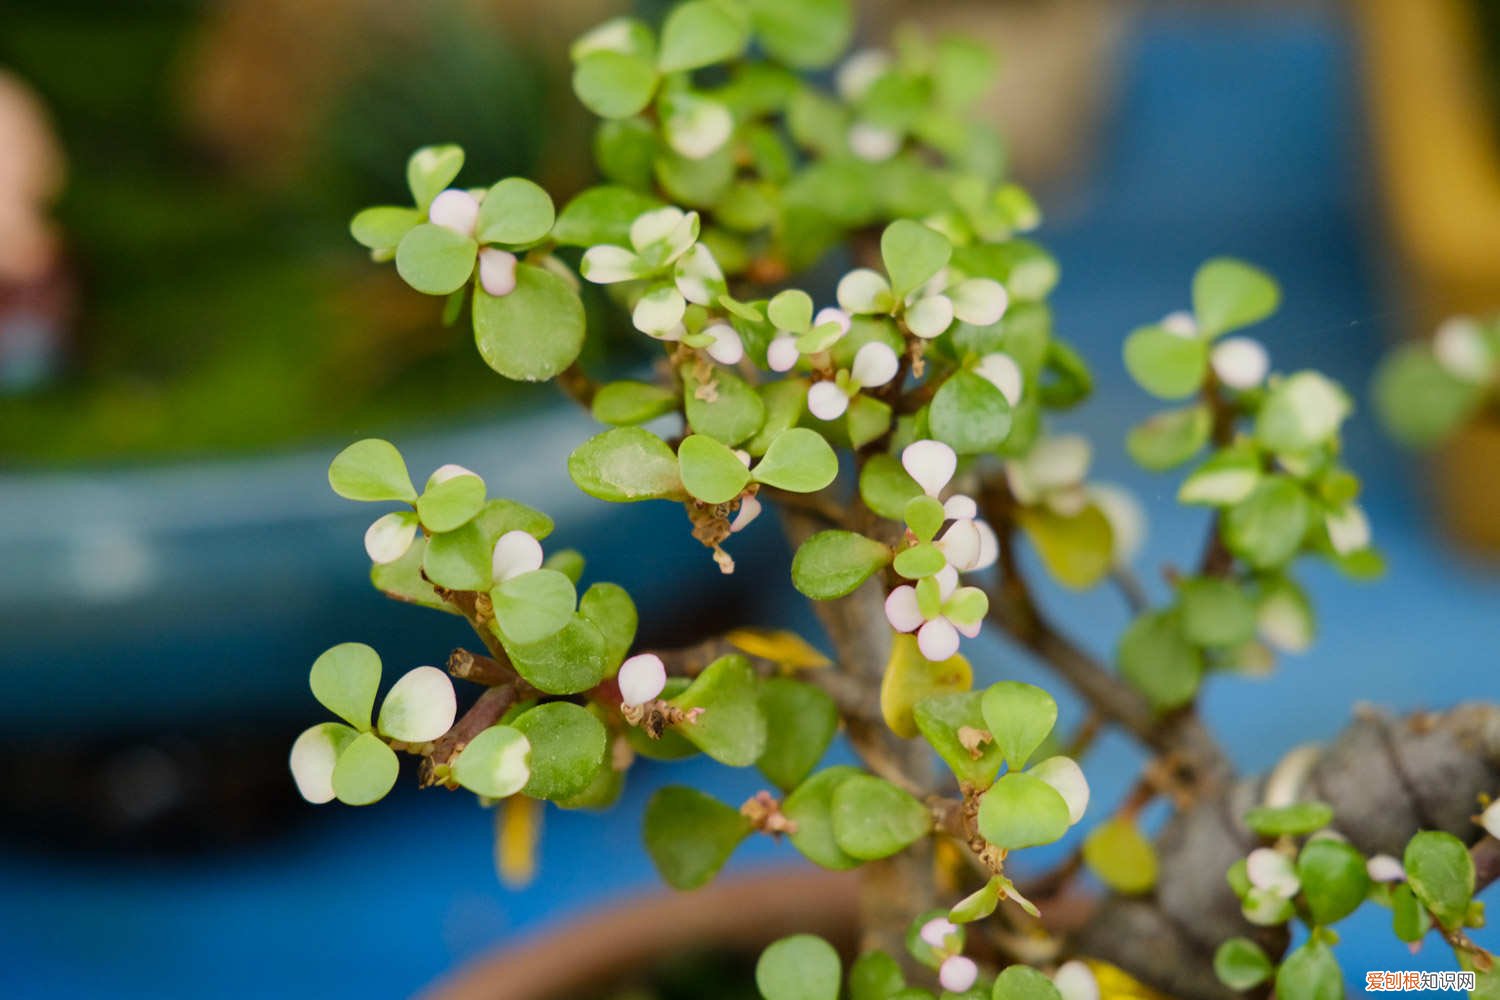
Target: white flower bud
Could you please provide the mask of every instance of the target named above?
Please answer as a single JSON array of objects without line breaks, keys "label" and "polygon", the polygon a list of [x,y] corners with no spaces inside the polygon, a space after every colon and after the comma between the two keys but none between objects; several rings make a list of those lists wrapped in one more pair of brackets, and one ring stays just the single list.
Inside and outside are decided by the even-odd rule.
[{"label": "white flower bud", "polygon": [[617,684],[620,690],[623,704],[627,706],[637,706],[657,698],[665,688],[666,676],[665,665],[659,656],[649,653],[631,656],[621,664],[617,676]]},{"label": "white flower bud", "polygon": [[975,564],[972,571],[984,570],[992,566],[997,562],[999,553],[998,544],[998,539],[993,529],[984,521],[976,519],[975,524],[980,536],[980,550]]},{"label": "white flower bud", "polygon": [[731,533],[738,533],[750,525],[762,512],[762,505],[758,498],[751,496],[746,496],[742,500],[739,508],[730,525]]},{"label": "white flower bud", "polygon": [[1212,350],[1211,363],[1216,376],[1222,383],[1232,389],[1243,390],[1254,388],[1263,382],[1269,370],[1269,356],[1264,346],[1257,340],[1247,337],[1231,337],[1220,342]]},{"label": "white flower bud", "polygon": [[848,407],[849,399],[843,389],[833,382],[823,381],[813,384],[809,389],[807,399],[808,411],[820,420],[829,421],[842,416]]},{"label": "white flower bud", "polygon": [[431,666],[421,666],[410,671],[401,677],[386,696],[379,713],[378,728],[383,734],[406,743],[422,743],[438,739],[453,726],[457,710],[456,696],[451,680],[443,671]]},{"label": "white flower bud", "polygon": [[901,135],[897,132],[864,122],[856,122],[849,130],[847,139],[851,152],[861,159],[871,162],[882,162],[889,159],[899,151],[902,141]]},{"label": "white flower bud", "polygon": [[945,443],[930,439],[913,442],[904,449],[901,456],[902,465],[927,495],[935,497],[951,480],[956,470],[957,456],[953,449]]},{"label": "white flower bud", "polygon": [[707,352],[714,360],[727,365],[737,364],[744,356],[743,344],[738,333],[728,323],[717,323],[707,328],[704,332],[714,338],[712,344],[707,348]]},{"label": "white flower bud", "polygon": [[957,520],[972,520],[978,518],[978,510],[977,505],[971,497],[961,494],[953,494],[943,504],[945,518]]},{"label": "white flower bud", "polygon": [[978,969],[975,962],[963,955],[954,955],[944,960],[939,971],[939,981],[944,990],[954,993],[962,993],[970,989],[977,979]]},{"label": "white flower bud", "polygon": [[1371,538],[1370,526],[1367,517],[1358,505],[1350,504],[1340,511],[1330,513],[1325,516],[1325,524],[1333,549],[1340,555],[1347,555],[1361,550],[1369,546]]},{"label": "white flower bud", "polygon": [[893,628],[899,632],[913,632],[924,623],[914,587],[910,585],[902,585],[893,589],[886,599],[884,606],[887,619]]},{"label": "white flower bud", "polygon": [[479,268],[481,285],[486,293],[495,297],[502,297],[515,290],[517,259],[515,255],[506,251],[491,247],[485,247],[479,251]]},{"label": "white flower bud", "polygon": [[852,54],[838,69],[835,80],[836,90],[842,99],[851,103],[857,102],[868,90],[870,86],[890,69],[892,59],[886,52],[876,49],[863,49]]},{"label": "white flower bud", "polygon": [[1470,317],[1452,317],[1442,323],[1434,334],[1433,349],[1435,360],[1453,377],[1466,382],[1481,383],[1493,376],[1496,360],[1492,355],[1477,322]]},{"label": "white flower bud", "polygon": [[1085,813],[1090,797],[1090,789],[1083,771],[1075,761],[1065,756],[1054,756],[1035,765],[1026,772],[1048,784],[1062,796],[1068,807],[1070,824],[1077,824]]},{"label": "white flower bud", "polygon": [[947,560],[948,565],[961,572],[967,572],[974,568],[980,554],[981,538],[975,521],[968,519],[954,521],[936,542],[937,546]]},{"label": "white flower bud", "polygon": [[884,343],[875,340],[862,346],[854,357],[851,368],[851,376],[862,388],[874,388],[886,385],[895,377],[899,367],[899,360],[894,350]]},{"label": "white flower bud", "polygon": [[1299,891],[1300,883],[1292,859],[1272,848],[1262,847],[1251,851],[1246,862],[1246,875],[1253,886],[1264,891],[1289,899]]},{"label": "white flower bud", "polygon": [[788,335],[775,337],[767,347],[767,360],[768,366],[772,371],[781,372],[789,371],[796,366],[800,356],[797,345],[797,337]]},{"label": "white flower bud", "polygon": [[1380,854],[1371,857],[1367,860],[1366,865],[1368,875],[1372,881],[1383,883],[1405,881],[1404,869],[1401,861],[1390,855]]},{"label": "white flower bud", "polygon": [[513,530],[502,535],[497,541],[492,554],[492,576],[496,585],[513,578],[540,568],[543,561],[543,552],[540,542],[526,531]]},{"label": "white flower bud", "polygon": [[1022,373],[1015,361],[1007,354],[997,352],[985,355],[975,369],[975,373],[991,383],[999,390],[1009,404],[1014,407],[1021,399],[1024,381]]},{"label": "white flower bud", "polygon": [[960,638],[957,628],[945,618],[938,618],[927,622],[918,630],[917,637],[919,649],[925,658],[934,662],[942,662],[957,654],[960,644]]},{"label": "white flower bud", "polygon": [[948,938],[958,933],[958,927],[947,919],[940,917],[935,917],[924,924],[919,931],[919,938],[932,948],[941,950],[948,948]]},{"label": "white flower bud", "polygon": [[1500,808],[1496,808],[1500,803],[1500,799],[1489,805],[1481,815],[1480,822],[1490,836],[1500,838]]},{"label": "white flower bud", "polygon": [[816,328],[831,323],[835,324],[839,327],[840,337],[848,333],[851,327],[851,317],[844,310],[834,307],[824,307],[813,317],[813,327]]},{"label": "white flower bud", "polygon": [[1170,333],[1183,338],[1193,338],[1197,336],[1198,330],[1196,320],[1191,312],[1180,310],[1169,314],[1162,319],[1159,325]]},{"label": "white flower bud", "polygon": [[1060,966],[1053,975],[1053,982],[1063,1000],[1100,1000],[1101,993],[1097,979],[1091,969],[1083,961],[1071,960]]},{"label": "white flower bud", "polygon": [[397,561],[410,549],[418,529],[418,519],[412,511],[398,511],[384,515],[371,524],[364,536],[364,544],[371,561],[380,565]]},{"label": "white flower bud", "polygon": [[481,205],[473,195],[462,189],[450,188],[441,192],[434,198],[429,207],[429,222],[450,229],[465,236],[473,236],[476,228]]}]

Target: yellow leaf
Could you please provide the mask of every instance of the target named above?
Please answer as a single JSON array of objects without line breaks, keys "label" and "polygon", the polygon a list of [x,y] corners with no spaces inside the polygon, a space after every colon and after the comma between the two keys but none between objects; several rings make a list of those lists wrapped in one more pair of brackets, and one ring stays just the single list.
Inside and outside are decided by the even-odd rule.
[{"label": "yellow leaf", "polygon": [[940,663],[929,661],[920,652],[915,636],[910,634],[896,634],[881,685],[881,708],[884,719],[893,732],[904,738],[913,738],[918,735],[913,713],[915,705],[924,698],[936,694],[964,692],[970,689],[972,682],[972,669],[963,655],[956,655]]},{"label": "yellow leaf", "polygon": [[1172,1000],[1174,999],[1136,980],[1123,970],[1109,963],[1099,960],[1090,958],[1083,960],[1094,974],[1099,987],[1100,1000]]},{"label": "yellow leaf", "polygon": [[819,651],[795,633],[787,630],[740,628],[727,633],[726,638],[729,643],[746,654],[771,661],[791,671],[829,667],[832,662]]},{"label": "yellow leaf", "polygon": [[1114,818],[1101,823],[1088,835],[1083,847],[1083,857],[1090,870],[1111,889],[1123,894],[1141,894],[1153,888],[1157,880],[1158,865],[1155,848],[1130,819]]},{"label": "yellow leaf", "polygon": [[1019,513],[1019,523],[1038,552],[1049,573],[1063,585],[1076,589],[1085,589],[1094,585],[1107,575],[1113,565],[1113,536],[1109,521],[1097,506],[1091,504],[1074,516],[1065,517],[1045,507],[1022,508]]},{"label": "yellow leaf", "polygon": [[499,802],[496,808],[496,829],[495,860],[497,872],[502,882],[509,888],[521,888],[530,883],[535,874],[537,845],[542,813],[541,802],[524,795],[515,795]]}]

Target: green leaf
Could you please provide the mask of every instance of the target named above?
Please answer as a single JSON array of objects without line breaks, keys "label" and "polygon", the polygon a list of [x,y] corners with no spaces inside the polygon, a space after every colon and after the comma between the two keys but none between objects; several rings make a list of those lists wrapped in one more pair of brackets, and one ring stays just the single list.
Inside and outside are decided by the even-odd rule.
[{"label": "green leaf", "polygon": [[690,495],[705,503],[714,504],[726,503],[738,496],[750,482],[750,472],[729,447],[708,435],[694,434],[684,439],[678,449],[678,461],[682,484]]},{"label": "green leaf", "polygon": [[953,248],[947,237],[923,224],[904,218],[891,223],[883,232],[881,239],[881,255],[891,282],[892,290],[897,299],[902,299],[923,285],[949,263]]},{"label": "green leaf", "polygon": [[1264,477],[1245,500],[1228,511],[1223,527],[1223,539],[1230,550],[1258,569],[1271,569],[1286,563],[1300,549],[1313,517],[1312,504],[1298,484],[1288,476],[1276,474]]},{"label": "green leaf", "polygon": [[1179,399],[1193,395],[1200,389],[1208,370],[1208,341],[1195,337],[1184,337],[1159,326],[1147,326],[1133,331],[1124,342],[1124,363],[1132,378],[1148,392],[1162,399]]},{"label": "green leaf", "polygon": [[459,528],[479,514],[486,502],[486,489],[483,480],[476,475],[464,473],[436,482],[430,481],[416,505],[418,515],[424,527],[433,532],[446,532]]},{"label": "green leaf", "polygon": [[1476,882],[1475,866],[1467,847],[1456,837],[1444,831],[1421,831],[1408,842],[1403,858],[1408,883],[1419,901],[1431,912],[1444,927],[1451,930],[1462,926],[1468,913]]},{"label": "green leaf", "polygon": [[1013,771],[1021,768],[1051,732],[1057,719],[1057,704],[1049,693],[1037,686],[1015,681],[1001,681],[990,686],[983,694],[982,713],[987,727],[1006,762]]},{"label": "green leaf", "polygon": [[1108,574],[1114,563],[1114,546],[1113,531],[1107,518],[1097,505],[1091,504],[1076,514],[1064,516],[1045,506],[1026,507],[1018,510],[1018,521],[1051,575],[1066,587],[1084,589],[1094,586]]},{"label": "green leaf", "polygon": [[675,889],[688,890],[700,887],[710,881],[752,829],[750,821],[735,809],[695,789],[679,786],[668,786],[658,790],[647,803],[644,816],[644,838],[646,847],[664,881]]},{"label": "green leaf", "polygon": [[541,568],[559,571],[576,586],[582,577],[586,564],[583,555],[574,549],[561,549],[547,556]]},{"label": "green leaf", "polygon": [[846,49],[853,32],[853,16],[850,0],[749,0],[750,14],[756,37],[771,58],[797,69],[816,69],[828,66]]},{"label": "green leaf", "polygon": [[486,539],[485,534],[472,519],[455,530],[432,535],[427,541],[421,569],[432,583],[452,590],[465,591],[487,591],[492,583],[492,564],[493,542]]},{"label": "green leaf", "polygon": [[1154,611],[1137,618],[1121,637],[1116,654],[1121,674],[1147,697],[1157,711],[1175,708],[1192,701],[1200,682],[1203,668],[1203,653],[1183,635],[1179,615],[1169,611]]},{"label": "green leaf", "polygon": [[400,452],[388,441],[372,438],[358,441],[341,451],[331,462],[328,475],[330,486],[336,494],[348,499],[364,501],[399,501],[415,503],[417,495]]},{"label": "green leaf", "polygon": [[605,660],[608,671],[614,671],[624,659],[635,639],[639,618],[635,604],[625,589],[613,583],[599,582],[589,587],[579,603],[579,613],[599,630],[605,641]]},{"label": "green leaf", "polygon": [[845,420],[851,448],[858,449],[880,438],[890,429],[893,411],[888,403],[868,395],[858,394],[850,400]]},{"label": "green leaf", "polygon": [[736,58],[743,52],[749,40],[749,23],[744,13],[723,0],[692,0],[673,9],[663,24],[658,65],[662,72],[669,73],[695,69]]},{"label": "green leaf", "polygon": [[597,49],[578,61],[574,67],[572,86],[581,103],[593,113],[608,119],[626,118],[645,110],[656,90],[658,75],[649,60],[640,55]]},{"label": "green leaf", "polygon": [[765,750],[768,738],[766,720],[760,705],[757,678],[748,660],[743,656],[732,654],[721,657],[710,664],[686,691],[669,701],[672,705],[689,712],[697,707],[703,710],[695,720],[678,725],[675,729],[712,758],[730,766],[745,767],[755,763]]},{"label": "green leaf", "polygon": [[1131,458],[1144,468],[1153,471],[1165,471],[1188,461],[1208,442],[1212,427],[1212,414],[1206,405],[1194,406],[1156,414],[1130,430],[1126,440],[1126,449]]},{"label": "green leaf", "polygon": [[1056,987],[1048,977],[1036,969],[1026,965],[1014,964],[1002,969],[993,986],[992,1000],[1062,1000],[1061,995]]},{"label": "green leaf", "polygon": [[932,695],[918,702],[914,709],[915,724],[923,736],[949,767],[959,781],[983,790],[993,783],[1004,760],[1004,752],[990,735],[982,709],[983,693],[970,691]]},{"label": "green leaf", "polygon": [[1342,1000],[1345,994],[1342,972],[1330,949],[1319,940],[1310,939],[1287,957],[1278,970],[1275,979],[1277,996],[1298,1000]]},{"label": "green leaf", "polygon": [[569,476],[582,491],[596,498],[613,502],[629,502],[682,496],[683,486],[679,475],[677,457],[662,439],[644,428],[632,427],[609,430],[583,443],[568,457]]},{"label": "green leaf", "polygon": [[606,678],[609,672],[609,645],[598,627],[583,616],[575,614],[565,627],[550,637],[531,643],[504,642],[504,647],[511,661],[523,678],[543,692],[551,694],[571,694],[587,690]]},{"label": "green leaf", "polygon": [[693,371],[693,365],[687,364],[681,369],[684,391],[685,412],[689,425],[695,433],[705,434],[731,446],[739,445],[759,429],[766,416],[765,404],[755,390],[736,374],[725,367],[713,368],[713,381],[707,385],[700,382]]},{"label": "green leaf", "polygon": [[1045,782],[1029,774],[1011,771],[1000,778],[982,795],[978,814],[979,832],[995,846],[1008,850],[1049,844],[1061,838],[1068,831],[1070,816],[1068,806],[1062,795]]},{"label": "green leaf", "polygon": [[1178,602],[1182,632],[1189,641],[1206,646],[1234,646],[1253,638],[1256,625],[1255,605],[1239,584],[1230,580],[1211,577],[1196,577],[1184,581],[1179,585]]},{"label": "green leaf", "polygon": [[483,243],[496,243],[511,247],[525,247],[540,241],[548,235],[555,221],[555,208],[548,193],[532,181],[517,176],[502,180],[489,189],[482,203],[477,225],[479,241]]},{"label": "green leaf", "polygon": [[1179,503],[1219,507],[1231,506],[1245,499],[1259,481],[1262,473],[1259,457],[1253,448],[1231,447],[1214,453],[1185,479],[1179,489],[1177,497]]},{"label": "green leaf", "polygon": [[756,965],[756,984],[764,1000],[838,1000],[841,978],[841,965],[837,952],[822,938],[808,934],[799,934],[776,941],[763,952]]},{"label": "green leaf", "polygon": [[1398,939],[1409,944],[1414,944],[1421,941],[1432,927],[1432,919],[1426,908],[1418,901],[1409,884],[1403,882],[1395,887],[1391,896],[1393,932]]},{"label": "green leaf", "polygon": [[658,200],[631,188],[609,185],[587,188],[569,201],[560,214],[552,230],[552,237],[559,245],[585,247],[603,244],[628,246],[630,225],[641,215],[662,205]]},{"label": "green leaf", "polygon": [[882,453],[873,456],[866,462],[860,474],[859,486],[861,498],[870,509],[881,517],[899,521],[904,519],[906,507],[913,498],[923,495],[922,489],[905,470],[895,456]]},{"label": "green leaf", "polygon": [[350,226],[351,234],[357,242],[370,249],[380,251],[390,251],[395,249],[404,235],[413,227],[424,220],[423,214],[415,209],[391,206],[378,206],[365,209],[354,217]]},{"label": "green leaf", "polygon": [[814,863],[831,870],[847,870],[858,866],[861,862],[841,849],[835,839],[832,814],[834,793],[844,781],[863,774],[858,768],[846,765],[831,767],[812,775],[783,801],[782,813],[797,826],[788,837],[796,849]]},{"label": "green leaf", "polygon": [[602,423],[618,426],[633,426],[647,422],[677,409],[679,396],[663,387],[636,381],[618,381],[605,384],[596,393],[591,404],[592,416]]},{"label": "green leaf", "polygon": [[893,957],[884,951],[873,950],[861,954],[851,966],[848,979],[850,1000],[889,1000],[892,995],[904,987],[905,980],[899,964]]},{"label": "green leaf", "polygon": [[348,743],[340,752],[332,774],[332,786],[339,801],[352,806],[368,805],[378,801],[386,795],[394,785],[399,773],[399,762],[394,752],[380,738],[366,731]]},{"label": "green leaf", "polygon": [[409,159],[406,168],[407,182],[418,210],[425,215],[433,199],[450,185],[462,168],[465,158],[463,149],[456,145],[437,145],[424,147],[415,151]]},{"label": "green leaf", "polygon": [[448,295],[465,286],[474,270],[478,247],[475,240],[446,227],[423,222],[408,231],[398,244],[395,260],[398,273],[414,290],[432,295]]},{"label": "green leaf", "polygon": [[904,512],[904,518],[908,527],[919,541],[927,542],[933,539],[947,519],[947,515],[941,502],[924,494],[909,501]]},{"label": "green leaf", "polygon": [[767,745],[755,764],[765,776],[785,792],[796,788],[817,764],[831,743],[839,722],[837,707],[829,695],[813,685],[785,677],[772,677],[761,684],[761,709],[767,724]]},{"label": "green leaf", "polygon": [[473,313],[476,346],[486,363],[502,376],[519,381],[542,381],[558,375],[576,360],[585,340],[585,317],[582,303],[567,281],[550,271],[528,264],[516,265],[516,287],[508,294],[496,298],[480,287],[475,287]]},{"label": "green leaf", "polygon": [[376,589],[393,599],[453,614],[460,614],[459,610],[438,595],[431,582],[422,575],[422,569],[427,541],[419,537],[402,557],[394,562],[383,564],[373,564],[371,570],[371,582]]},{"label": "green leaf", "polygon": [[506,725],[494,725],[484,730],[462,749],[452,764],[452,777],[463,787],[487,798],[502,799],[521,791],[529,781],[531,748],[528,740],[519,730]]},{"label": "green leaf", "polygon": [[929,418],[932,435],[955,449],[960,454],[976,454],[992,452],[1002,444],[1009,434],[1012,420],[1010,405],[999,389],[987,380],[972,372],[959,370],[941,385],[930,404]]},{"label": "green leaf", "polygon": [[1364,857],[1359,851],[1344,842],[1323,838],[1308,841],[1300,851],[1297,862],[1297,873],[1314,925],[1328,926],[1353,913],[1365,900],[1371,887]]},{"label": "green leaf", "polygon": [[1108,888],[1120,894],[1133,895],[1149,892],[1156,884],[1159,868],[1155,848],[1133,821],[1122,817],[1114,817],[1101,823],[1090,832],[1083,845],[1083,858],[1088,867]]},{"label": "green leaf", "polygon": [[1404,443],[1418,447],[1428,446],[1438,442],[1476,414],[1486,397],[1484,384],[1468,382],[1456,378],[1440,365],[1426,345],[1411,344],[1398,349],[1382,363],[1373,386],[1373,395],[1377,410],[1390,432]]},{"label": "green leaf", "polygon": [[535,798],[554,800],[572,798],[587,789],[604,763],[608,737],[604,726],[588,709],[566,702],[550,702],[525,711],[512,720],[510,725],[524,736],[530,744],[530,776],[523,789],[524,793]]},{"label": "green leaf", "polygon": [[1223,942],[1216,951],[1214,958],[1214,970],[1219,979],[1232,990],[1243,992],[1261,984],[1271,977],[1274,966],[1259,945],[1247,938],[1236,937]]},{"label": "green leaf", "polygon": [[803,379],[785,379],[763,384],[757,390],[766,406],[766,416],[759,431],[745,445],[745,449],[753,456],[763,456],[773,442],[788,429],[796,426],[804,412],[808,385]]},{"label": "green leaf", "polygon": [[348,642],[331,647],[318,657],[310,670],[310,684],[312,692],[319,703],[360,731],[370,730],[374,703],[381,676],[381,661],[374,649],[362,643]]},{"label": "green leaf", "polygon": [[1274,382],[1258,412],[1255,427],[1255,439],[1272,452],[1296,454],[1318,448],[1332,439],[1353,408],[1350,398],[1339,385],[1317,372],[1303,371]]},{"label": "green leaf", "polygon": [[853,857],[863,860],[876,860],[896,853],[931,832],[932,818],[926,806],[912,795],[883,779],[868,775],[858,775],[841,782],[832,795],[832,814],[834,838],[840,849]]},{"label": "green leaf", "polygon": [[568,625],[573,617],[577,602],[576,591],[572,580],[556,570],[537,569],[504,581],[490,591],[496,625],[501,634],[508,642],[523,645],[535,643],[555,635]]},{"label": "green leaf", "polygon": [[1201,335],[1209,338],[1259,322],[1275,312],[1280,303],[1280,291],[1274,279],[1257,267],[1229,258],[1215,258],[1201,266],[1194,276],[1192,294],[1194,311]]},{"label": "green leaf", "polygon": [[1326,827],[1333,819],[1333,810],[1323,802],[1305,801],[1278,807],[1261,806],[1251,809],[1244,817],[1246,824],[1255,832],[1265,837],[1298,836],[1309,834]]},{"label": "green leaf", "polygon": [[837,458],[827,441],[815,431],[805,428],[792,428],[782,433],[772,441],[764,456],[754,469],[754,479],[764,484],[798,493],[817,492],[832,483],[838,472]]},{"label": "green leaf", "polygon": [[809,538],[799,547],[792,564],[792,580],[797,590],[805,596],[818,600],[831,600],[852,593],[872,575],[891,562],[892,554],[888,547],[855,532],[839,530],[822,531]]}]

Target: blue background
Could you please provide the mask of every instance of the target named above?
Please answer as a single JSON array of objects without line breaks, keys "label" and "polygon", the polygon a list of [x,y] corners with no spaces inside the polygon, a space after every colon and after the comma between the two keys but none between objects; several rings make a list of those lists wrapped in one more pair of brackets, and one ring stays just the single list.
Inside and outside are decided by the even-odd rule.
[{"label": "blue background", "polygon": [[[1040,237],[1062,261],[1064,279],[1054,297],[1058,330],[1080,347],[1099,373],[1096,398],[1064,423],[1095,436],[1098,478],[1126,483],[1147,503],[1153,528],[1140,567],[1192,561],[1204,525],[1171,503],[1177,480],[1131,470],[1118,446],[1124,429],[1150,412],[1151,402],[1126,382],[1117,345],[1130,326],[1186,305],[1190,273],[1205,256],[1230,252],[1269,267],[1284,284],[1285,311],[1259,332],[1281,370],[1320,366],[1364,398],[1374,358],[1409,321],[1385,281],[1395,265],[1381,246],[1349,27],[1329,14],[1244,14],[1179,10],[1134,21],[1100,160],[1084,182],[1052,209]],[[731,802],[758,790],[756,776],[697,762],[638,768],[619,808],[602,815],[547,812],[538,880],[524,891],[503,890],[492,875],[491,818],[467,796],[400,790],[375,809],[299,810],[276,836],[239,849],[179,858],[95,858],[13,846],[0,861],[0,992],[9,997],[80,995],[140,996],[409,995],[464,959],[657,883],[637,836],[641,804],[652,789],[669,781],[702,782]],[[111,554],[124,581],[104,582],[96,619],[109,622],[115,653],[106,665],[54,642],[72,626],[45,610],[46,579],[6,592],[5,658],[18,670],[48,658],[0,715],[13,734],[88,727],[121,714],[165,721],[187,711],[281,721],[313,655],[336,640],[368,639],[394,663],[444,650],[461,635],[431,614],[385,605],[363,591],[362,518],[322,496],[322,456],[270,459],[270,495],[241,499],[263,519],[264,547],[210,520],[184,535],[169,498],[238,489],[231,471],[151,472],[138,482],[165,498],[92,541]],[[1352,585],[1319,565],[1305,572],[1323,627],[1317,645],[1266,680],[1219,679],[1208,688],[1202,709],[1244,769],[1266,768],[1294,744],[1335,734],[1361,698],[1404,710],[1500,696],[1492,656],[1500,637],[1496,567],[1470,563],[1437,533],[1418,466],[1377,434],[1364,405],[1350,433],[1350,464],[1367,479],[1366,506],[1391,573],[1378,584]],[[735,551],[748,571],[725,585],[689,542],[679,512],[645,506],[619,512],[564,495],[557,478],[516,458],[556,459],[539,434],[578,440],[589,426],[582,417],[550,411],[526,426],[508,425],[415,445],[415,469],[480,453],[473,465],[506,493],[544,504],[558,516],[561,540],[596,554],[589,573],[640,589],[647,620],[677,594],[713,585],[726,604],[764,622],[802,613],[767,601],[744,584],[756,566],[777,571],[787,560],[772,525],[759,526]],[[1413,958],[1385,929],[1385,913],[1371,907],[1342,926],[1344,968],[1358,982],[1366,969],[1452,968],[1451,957],[1433,943]],[[1113,593],[1067,596],[1045,592],[1092,648],[1104,654],[1126,617]],[[175,622],[207,618],[214,627],[174,633],[172,662],[161,656],[159,618],[109,590],[160,580],[171,565]],[[1119,797],[1139,754],[1112,736],[1087,761],[1099,809]],[[42,500],[89,490],[89,478],[59,475],[37,486],[11,482],[0,505],[45,519]],[[974,660],[987,675],[1037,678],[1019,654],[988,638]],[[228,649],[231,664],[208,690],[188,682],[184,663]],[[79,702],[78,668],[112,670],[118,683],[106,700]],[[792,861],[792,852],[760,838],[744,847],[733,869]],[[251,591],[213,567],[257,560],[261,589]],[[296,701],[304,725],[316,706]]]}]

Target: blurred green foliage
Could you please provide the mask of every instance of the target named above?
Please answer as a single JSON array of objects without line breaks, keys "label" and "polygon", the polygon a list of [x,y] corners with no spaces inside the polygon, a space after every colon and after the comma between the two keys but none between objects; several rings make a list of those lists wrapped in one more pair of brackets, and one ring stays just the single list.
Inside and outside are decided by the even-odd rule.
[{"label": "blurred green foliage", "polygon": [[[404,178],[390,167],[423,141],[462,141],[480,177],[533,170],[543,140],[544,82],[539,69],[507,44],[497,28],[447,2],[414,8],[412,36],[377,54],[319,112],[310,148],[297,154],[293,175],[270,182],[220,162],[188,125],[183,99],[193,86],[187,57],[214,5],[195,0],[8,0],[0,17],[0,62],[36,88],[48,105],[68,156],[68,184],[56,214],[66,233],[68,262],[80,291],[69,366],[50,386],[0,400],[0,461],[21,463],[229,452],[484,412],[528,393],[477,366],[466,323],[444,329],[428,310],[408,308],[395,280],[371,281],[360,250],[347,237],[346,220],[356,207],[401,192]],[[352,53],[330,51],[330,63]]]}]

